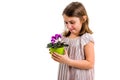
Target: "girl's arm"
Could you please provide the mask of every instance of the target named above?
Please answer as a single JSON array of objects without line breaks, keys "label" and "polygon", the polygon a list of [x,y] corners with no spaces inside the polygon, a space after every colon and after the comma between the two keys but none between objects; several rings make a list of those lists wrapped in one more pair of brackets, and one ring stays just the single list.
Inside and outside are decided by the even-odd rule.
[{"label": "girl's arm", "polygon": [[94,46],[93,42],[89,42],[86,46],[85,44],[84,50],[86,58],[85,60],[74,60],[70,59],[66,60],[66,64],[68,64],[70,66],[82,69],[90,69],[94,67]]},{"label": "girl's arm", "polygon": [[61,55],[56,53],[52,53],[52,58],[56,61],[62,63],[68,64],[70,66],[82,69],[90,69],[94,67],[94,46],[93,42],[90,42],[84,46],[84,50],[86,58],[84,59],[86,60],[73,60],[69,58],[67,53],[65,49],[65,55]]}]

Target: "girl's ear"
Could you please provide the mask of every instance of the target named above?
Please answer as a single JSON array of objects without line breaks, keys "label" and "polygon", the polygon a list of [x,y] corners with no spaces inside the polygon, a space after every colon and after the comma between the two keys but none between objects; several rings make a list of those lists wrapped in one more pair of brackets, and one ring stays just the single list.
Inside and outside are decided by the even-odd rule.
[{"label": "girl's ear", "polygon": [[87,16],[83,16],[83,23],[87,20]]}]

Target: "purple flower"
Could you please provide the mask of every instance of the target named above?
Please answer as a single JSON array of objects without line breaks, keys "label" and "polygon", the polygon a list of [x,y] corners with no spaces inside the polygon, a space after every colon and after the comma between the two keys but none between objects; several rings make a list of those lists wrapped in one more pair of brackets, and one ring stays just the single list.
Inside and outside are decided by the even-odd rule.
[{"label": "purple flower", "polygon": [[54,44],[56,39],[55,36],[52,36],[51,39],[51,43]]},{"label": "purple flower", "polygon": [[59,34],[55,34],[55,35],[51,37],[51,42],[47,44],[47,48],[51,48],[52,46],[52,48],[56,48],[68,46],[68,45],[63,42],[62,42],[60,38],[63,37]]},{"label": "purple flower", "polygon": [[51,38],[51,40],[57,40],[55,38]]},{"label": "purple flower", "polygon": [[56,38],[57,37],[53,36],[52,35],[51,40],[56,39]]},{"label": "purple flower", "polygon": [[61,35],[59,34],[55,34],[55,38],[57,39],[61,38]]},{"label": "purple flower", "polygon": [[55,42],[55,40],[51,40],[51,43],[54,44]]}]

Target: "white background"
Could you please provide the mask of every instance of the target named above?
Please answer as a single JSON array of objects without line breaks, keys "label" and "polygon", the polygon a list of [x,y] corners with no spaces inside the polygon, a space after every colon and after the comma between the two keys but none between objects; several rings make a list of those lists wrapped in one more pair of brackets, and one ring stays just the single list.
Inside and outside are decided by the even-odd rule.
[{"label": "white background", "polygon": [[[62,15],[62,12],[66,5],[75,0],[42,0],[44,1],[38,0],[0,0],[0,80],[57,80],[58,63],[52,60],[48,50],[45,45],[49,42],[50,42],[50,37],[56,33],[60,33],[63,31],[64,27]],[[120,71],[120,67],[119,63],[120,59],[119,55],[120,53],[119,49],[120,41],[119,35],[120,33],[119,29],[120,25],[120,20],[119,4],[118,0],[77,0],[83,3],[87,10],[90,21],[90,27],[93,31],[94,32],[93,36],[95,41],[95,80],[120,80],[119,74],[118,74]]]}]

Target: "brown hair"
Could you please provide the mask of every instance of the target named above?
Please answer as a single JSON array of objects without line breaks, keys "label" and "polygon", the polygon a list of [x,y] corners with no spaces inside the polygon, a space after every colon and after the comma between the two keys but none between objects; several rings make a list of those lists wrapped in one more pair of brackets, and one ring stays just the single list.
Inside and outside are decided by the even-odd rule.
[{"label": "brown hair", "polygon": [[[85,8],[82,3],[78,2],[74,2],[70,3],[69,5],[67,5],[62,14],[63,16],[65,13],[66,16],[71,17],[77,17],[81,20],[84,21],[82,25],[81,32],[80,30],[79,36],[83,35],[84,33],[88,33],[92,34],[92,32],[88,26],[89,20],[87,13],[85,9]],[[63,33],[63,35],[67,37],[68,36],[70,35],[70,31],[67,31],[66,33],[66,29]],[[83,16],[86,16],[86,20],[83,19]]]}]

